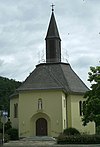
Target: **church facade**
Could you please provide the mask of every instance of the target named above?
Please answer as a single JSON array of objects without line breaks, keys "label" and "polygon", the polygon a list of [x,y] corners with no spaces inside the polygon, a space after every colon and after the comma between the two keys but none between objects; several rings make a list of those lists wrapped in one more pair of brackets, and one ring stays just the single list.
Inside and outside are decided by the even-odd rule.
[{"label": "church facade", "polygon": [[89,123],[85,128],[82,124],[82,118],[83,114],[82,109],[83,109],[84,99],[83,97],[85,92],[89,90],[85,84],[83,82],[73,70],[70,65],[69,63],[65,63],[61,62],[61,41],[56,22],[53,10],[51,16],[51,17],[46,37],[45,39],[46,43],[46,63],[42,63],[37,65],[35,69],[26,79],[18,89],[17,89],[15,94],[11,96],[10,103],[10,119],[12,123],[12,127],[14,128],[18,128],[19,132],[19,137],[45,136],[51,136],[56,137],[66,128],[73,127],[77,129],[82,133],[95,134],[95,124],[93,123]]}]

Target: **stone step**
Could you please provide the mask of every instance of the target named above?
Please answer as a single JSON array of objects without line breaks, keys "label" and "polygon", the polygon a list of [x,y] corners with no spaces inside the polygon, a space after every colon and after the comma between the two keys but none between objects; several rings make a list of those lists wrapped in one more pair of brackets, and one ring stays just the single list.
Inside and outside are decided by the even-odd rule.
[{"label": "stone step", "polygon": [[20,140],[25,141],[52,141],[56,142],[56,139],[52,137],[46,136],[35,136],[33,137],[27,137]]}]

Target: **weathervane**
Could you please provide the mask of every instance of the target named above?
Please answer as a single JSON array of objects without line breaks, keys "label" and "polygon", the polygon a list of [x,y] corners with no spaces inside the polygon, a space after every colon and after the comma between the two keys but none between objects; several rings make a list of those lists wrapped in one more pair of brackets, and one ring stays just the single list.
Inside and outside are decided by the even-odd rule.
[{"label": "weathervane", "polygon": [[55,6],[52,2],[51,8],[52,6],[52,13],[54,10],[54,6]]}]

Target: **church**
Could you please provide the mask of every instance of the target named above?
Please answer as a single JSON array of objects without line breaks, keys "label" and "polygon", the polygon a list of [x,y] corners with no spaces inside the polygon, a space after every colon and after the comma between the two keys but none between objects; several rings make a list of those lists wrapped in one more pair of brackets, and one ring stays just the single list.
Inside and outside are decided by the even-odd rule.
[{"label": "church", "polygon": [[16,91],[16,93],[11,96],[10,103],[10,119],[12,123],[12,127],[18,129],[20,138],[24,137],[41,136],[49,136],[56,137],[66,128],[72,127],[77,129],[78,130],[82,133],[93,134],[95,134],[95,125],[93,122],[84,127],[82,124],[82,120],[83,112],[82,112],[85,99],[83,97],[85,93],[85,92],[89,90],[88,88],[74,71],[69,63],[65,63],[61,61],[61,40],[57,26],[57,25],[53,8],[52,11],[47,33],[45,40],[46,44],[46,61],[47,62],[38,64],[34,70],[32,72],[26,79],[22,84]]}]

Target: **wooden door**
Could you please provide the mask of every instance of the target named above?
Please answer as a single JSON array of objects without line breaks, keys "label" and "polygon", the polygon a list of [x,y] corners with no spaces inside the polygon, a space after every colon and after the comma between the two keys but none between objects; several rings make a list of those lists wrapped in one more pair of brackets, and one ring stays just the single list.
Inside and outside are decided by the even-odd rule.
[{"label": "wooden door", "polygon": [[43,118],[39,118],[36,122],[36,136],[47,136],[47,120]]}]

